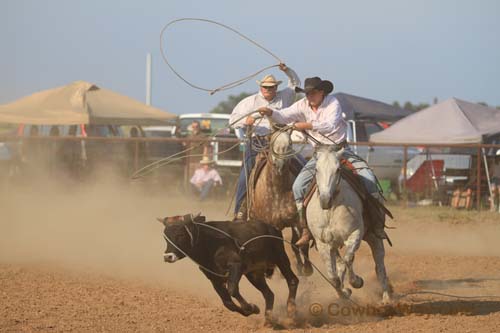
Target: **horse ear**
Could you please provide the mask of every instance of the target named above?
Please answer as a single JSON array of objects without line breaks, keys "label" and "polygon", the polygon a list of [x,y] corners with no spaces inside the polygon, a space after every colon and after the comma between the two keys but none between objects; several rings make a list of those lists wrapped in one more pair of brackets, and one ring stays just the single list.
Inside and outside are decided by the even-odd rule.
[{"label": "horse ear", "polygon": [[342,156],[345,150],[345,148],[341,148],[336,154],[339,156]]},{"label": "horse ear", "polygon": [[330,153],[335,153],[337,152],[336,149],[337,148],[335,144],[331,144],[333,145],[329,145],[325,146],[327,147],[327,150],[326,151]]},{"label": "horse ear", "polygon": [[193,218],[193,222],[202,223],[204,223],[206,221],[206,217],[204,216],[202,216],[199,214]]}]

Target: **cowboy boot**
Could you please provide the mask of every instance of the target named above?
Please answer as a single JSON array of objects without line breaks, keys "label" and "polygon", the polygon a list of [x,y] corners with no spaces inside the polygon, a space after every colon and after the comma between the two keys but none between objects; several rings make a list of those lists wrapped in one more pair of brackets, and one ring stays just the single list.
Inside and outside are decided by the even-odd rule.
[{"label": "cowboy boot", "polygon": [[[375,223],[373,223],[373,229],[372,227],[373,232],[378,238],[383,239],[388,239],[388,237],[384,229],[385,227],[385,214],[386,213],[381,210],[379,211],[380,215],[381,216],[378,216],[374,219],[371,220]],[[371,195],[383,205],[385,200],[382,195],[378,192],[371,193]]]},{"label": "cowboy boot", "polygon": [[297,203],[297,209],[299,220],[299,224],[302,229],[302,234],[300,238],[295,244],[295,245],[300,247],[301,246],[308,245],[310,240],[312,239],[312,236],[308,228],[305,216],[305,208],[304,208],[302,203]]}]

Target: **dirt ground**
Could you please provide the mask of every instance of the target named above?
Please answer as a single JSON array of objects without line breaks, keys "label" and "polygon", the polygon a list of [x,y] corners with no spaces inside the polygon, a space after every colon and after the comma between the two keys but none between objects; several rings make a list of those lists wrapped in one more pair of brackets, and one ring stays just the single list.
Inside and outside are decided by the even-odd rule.
[{"label": "dirt ground", "polygon": [[[210,284],[194,264],[186,259],[174,264],[163,263],[162,254],[166,246],[156,217],[200,211],[210,219],[228,219],[225,215],[229,202],[197,202],[174,193],[167,193],[139,185],[118,185],[111,179],[107,178],[95,184],[84,186],[68,183],[39,182],[17,187],[2,187],[0,196],[0,331],[10,332],[29,331],[87,331],[140,332],[161,331],[177,332],[200,331],[270,331],[263,327],[263,314],[243,317],[224,308]],[[389,231],[395,247],[387,248],[386,264],[395,294],[395,303],[385,307],[378,304],[380,297],[372,260],[365,244],[356,257],[355,268],[365,281],[365,287],[353,291],[352,299],[358,306],[338,300],[332,288],[316,272],[309,278],[301,278],[297,301],[299,313],[296,327],[284,326],[286,289],[285,281],[277,273],[269,283],[276,295],[275,302],[276,330],[299,332],[497,332],[500,325],[500,215],[487,212],[459,212],[444,208],[404,208],[391,206],[395,219],[391,224],[398,228]],[[243,279],[241,293],[249,300],[264,309],[262,296]],[[407,294],[424,291],[465,296],[457,298],[434,294]],[[311,260],[323,269],[316,252]]]}]

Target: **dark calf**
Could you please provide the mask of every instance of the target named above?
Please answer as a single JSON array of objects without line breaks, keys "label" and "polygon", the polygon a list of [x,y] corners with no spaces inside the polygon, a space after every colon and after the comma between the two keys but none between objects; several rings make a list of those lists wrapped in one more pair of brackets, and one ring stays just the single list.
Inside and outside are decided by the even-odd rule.
[{"label": "dark calf", "polygon": [[[211,283],[227,308],[246,316],[261,312],[257,306],[246,301],[239,292],[239,283],[243,274],[253,286],[260,290],[265,300],[265,310],[266,324],[270,324],[274,300],[274,295],[267,284],[265,277],[272,275],[273,270],[277,266],[287,281],[289,292],[287,303],[288,317],[293,318],[295,314],[295,300],[298,284],[298,279],[291,269],[290,263],[281,240],[273,237],[283,238],[281,232],[270,225],[257,221],[241,222],[217,221],[205,222],[204,217],[189,215],[168,217],[159,220],[165,226],[164,233],[167,243],[167,248],[164,254],[164,261],[171,263],[188,256],[194,260]],[[259,236],[273,236],[271,237],[261,237],[245,244],[248,240]],[[236,299],[241,306],[236,305],[232,298]]]}]

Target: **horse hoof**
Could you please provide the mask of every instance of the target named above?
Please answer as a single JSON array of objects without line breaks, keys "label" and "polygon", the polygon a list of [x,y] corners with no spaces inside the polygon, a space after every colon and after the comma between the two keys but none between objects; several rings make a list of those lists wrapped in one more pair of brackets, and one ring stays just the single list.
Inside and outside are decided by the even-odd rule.
[{"label": "horse hoof", "polygon": [[355,276],[353,280],[349,282],[351,283],[350,284],[353,288],[357,289],[362,288],[364,284],[364,280],[360,277],[359,276]]},{"label": "horse hoof", "polygon": [[260,309],[254,304],[247,304],[249,305],[242,309],[242,311],[244,316],[249,316],[254,314],[258,314],[260,313]]},{"label": "horse hoof", "polygon": [[388,292],[383,292],[382,299],[382,305],[390,305],[393,301],[392,297],[391,296]]},{"label": "horse hoof", "polygon": [[344,299],[349,299],[352,293],[351,289],[347,288],[344,288],[342,291],[342,296],[340,296]]},{"label": "horse hoof", "polygon": [[265,318],[264,327],[268,328],[272,328],[273,326],[272,312],[270,311],[266,311],[265,314]]},{"label": "horse hoof", "polygon": [[250,305],[252,314],[259,314],[260,312],[260,310],[258,306],[254,304],[248,304]]},{"label": "horse hoof", "polygon": [[289,317],[284,319],[281,321],[282,326],[286,329],[289,328],[295,328],[297,326],[297,322],[295,318],[293,317]]},{"label": "horse hoof", "polygon": [[313,273],[313,268],[310,262],[306,262],[303,268],[303,272],[305,276],[311,276]]}]

